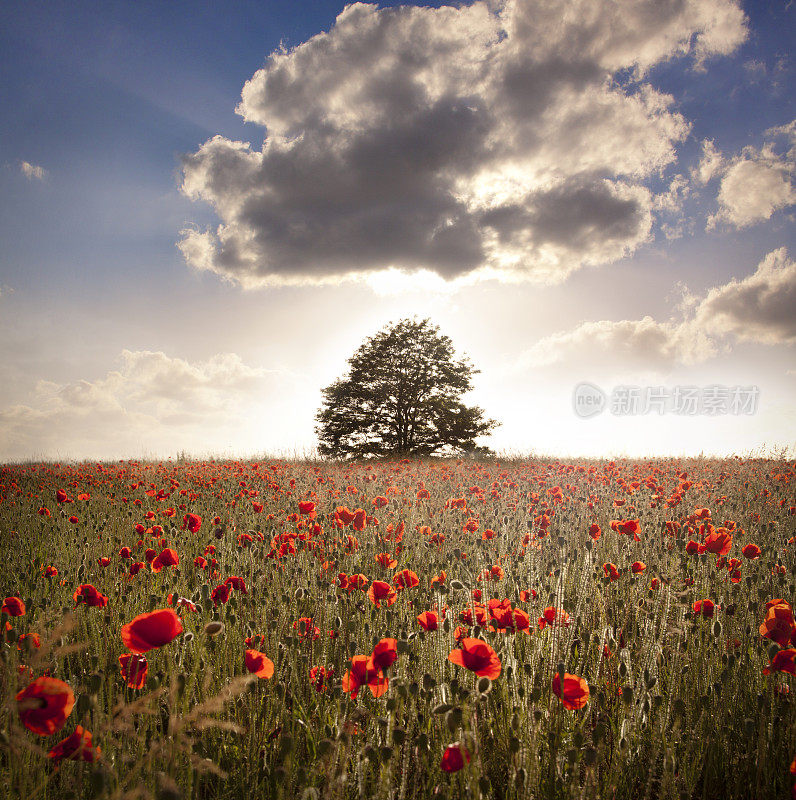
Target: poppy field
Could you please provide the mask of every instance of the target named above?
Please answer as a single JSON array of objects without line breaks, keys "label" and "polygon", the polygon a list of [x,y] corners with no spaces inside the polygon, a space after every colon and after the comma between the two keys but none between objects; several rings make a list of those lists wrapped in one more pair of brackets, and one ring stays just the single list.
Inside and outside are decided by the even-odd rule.
[{"label": "poppy field", "polygon": [[796,625],[792,606],[796,579],[796,463],[779,458],[596,461],[428,459],[361,463],[229,460],[8,465],[0,468],[0,625],[0,796],[27,798],[391,798],[781,798],[796,794]]}]

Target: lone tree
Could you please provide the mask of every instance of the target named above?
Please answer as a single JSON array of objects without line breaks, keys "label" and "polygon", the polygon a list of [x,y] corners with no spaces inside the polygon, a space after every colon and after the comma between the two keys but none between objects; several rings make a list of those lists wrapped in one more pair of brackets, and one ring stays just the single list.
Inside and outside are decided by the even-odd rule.
[{"label": "lone tree", "polygon": [[428,320],[405,319],[387,327],[363,343],[348,361],[349,373],[323,390],[324,402],[316,417],[320,454],[334,457],[448,454],[486,450],[477,446],[474,439],[491,431],[499,423],[484,418],[481,408],[465,406],[459,398],[471,388],[471,377],[478,372],[467,359],[456,360],[451,340]]}]

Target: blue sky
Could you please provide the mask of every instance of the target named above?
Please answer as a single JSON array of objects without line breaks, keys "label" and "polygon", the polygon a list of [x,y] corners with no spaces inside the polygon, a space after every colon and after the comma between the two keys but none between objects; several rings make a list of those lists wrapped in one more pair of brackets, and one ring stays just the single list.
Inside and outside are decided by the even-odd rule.
[{"label": "blue sky", "polygon": [[[690,0],[679,16],[658,2],[617,33],[621,21],[579,20],[578,3],[497,2],[459,6],[443,18],[424,11],[443,3],[415,3],[411,14],[389,12],[390,2],[340,19],[342,3],[7,3],[0,13],[0,101],[0,342],[0,458],[85,456],[305,450],[313,446],[312,419],[323,386],[335,377],[362,338],[401,315],[430,315],[482,371],[473,397],[504,424],[493,438],[497,449],[576,453],[729,452],[796,442],[793,403],[796,325],[792,171],[794,141],[793,4]],[[761,410],[750,419],[575,419],[567,402],[575,382],[588,379],[609,388],[618,382],[760,384]],[[379,174],[376,201],[352,194],[343,170],[296,186],[279,182],[280,163],[309,176],[342,152],[355,170],[396,158],[403,168]],[[238,142],[250,142],[260,186],[218,166]],[[433,248],[413,206],[450,221],[454,234]],[[410,143],[438,137],[445,153],[432,172]],[[281,47],[289,80],[281,90],[272,54]],[[205,236],[190,253],[177,248],[189,229]],[[327,260],[329,234],[362,217],[338,242]],[[342,54],[336,61],[317,43],[323,31]],[[344,198],[353,211],[344,224],[333,221]],[[497,65],[486,78],[470,71],[490,58]],[[251,88],[242,116],[235,111],[247,80]],[[446,134],[447,113],[466,114]],[[219,244],[219,223],[229,231],[227,251]],[[749,323],[750,303],[768,324]],[[493,143],[501,138],[514,144],[498,154]],[[308,156],[295,136],[321,150]],[[280,237],[284,228],[318,233]],[[405,109],[417,128],[401,128]],[[264,189],[276,193],[274,205],[262,201]],[[325,114],[335,132],[316,125]],[[455,150],[466,129],[473,138]],[[572,119],[560,130],[549,120]],[[368,67],[357,73],[360,52]]]}]

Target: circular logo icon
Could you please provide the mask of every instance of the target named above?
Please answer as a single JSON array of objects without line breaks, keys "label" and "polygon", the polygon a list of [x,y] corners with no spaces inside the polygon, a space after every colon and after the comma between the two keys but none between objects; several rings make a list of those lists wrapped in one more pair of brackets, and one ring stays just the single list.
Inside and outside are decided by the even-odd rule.
[{"label": "circular logo icon", "polygon": [[575,386],[573,393],[573,407],[576,415],[582,418],[590,418],[600,413],[605,409],[606,403],[606,395],[600,388],[593,384],[588,382],[581,382]]}]

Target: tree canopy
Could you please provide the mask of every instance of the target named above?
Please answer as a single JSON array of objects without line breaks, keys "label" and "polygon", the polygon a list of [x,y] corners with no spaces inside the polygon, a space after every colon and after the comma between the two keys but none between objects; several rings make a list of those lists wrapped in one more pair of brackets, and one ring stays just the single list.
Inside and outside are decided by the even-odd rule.
[{"label": "tree canopy", "polygon": [[499,423],[484,418],[482,409],[464,405],[459,397],[471,389],[471,377],[478,373],[466,358],[457,359],[450,339],[428,320],[403,319],[365,340],[348,361],[348,373],[323,390],[324,402],[316,417],[320,454],[334,457],[366,457],[396,455],[450,454],[486,450],[476,444],[475,439],[490,432]]}]

